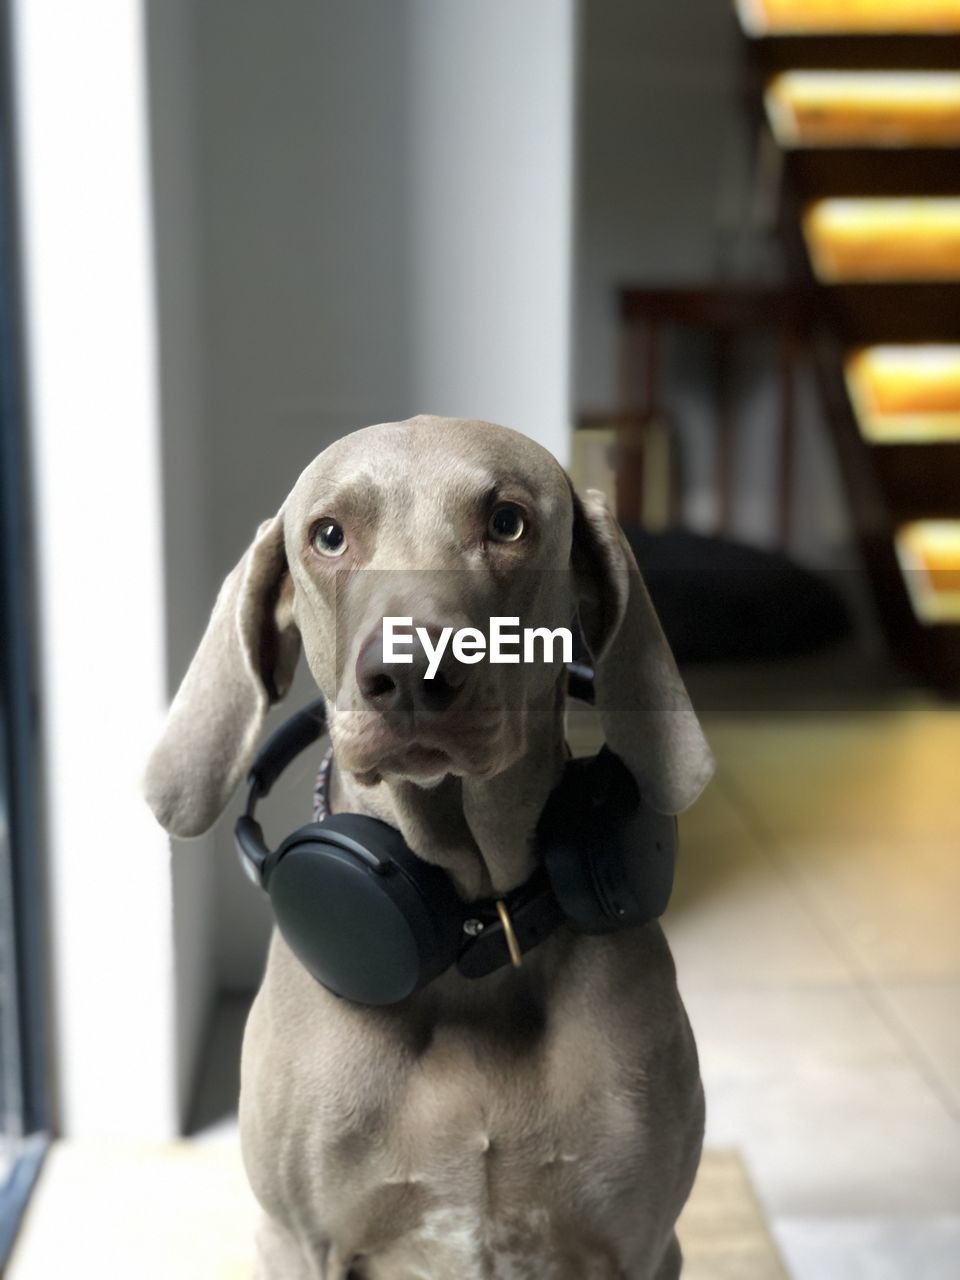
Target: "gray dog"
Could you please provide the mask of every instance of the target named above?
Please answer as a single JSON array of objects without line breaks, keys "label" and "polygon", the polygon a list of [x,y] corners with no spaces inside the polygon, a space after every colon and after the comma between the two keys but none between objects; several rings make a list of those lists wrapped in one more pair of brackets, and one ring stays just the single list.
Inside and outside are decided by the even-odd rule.
[{"label": "gray dog", "polygon": [[[442,695],[412,677],[395,703],[362,675],[384,615],[410,616],[428,628],[472,625],[495,614],[553,628],[577,615],[596,667],[596,703],[608,745],[628,764],[650,806],[671,815],[692,804],[712,774],[712,759],[628,546],[598,493],[578,497],[557,461],[531,440],[504,428],[479,422],[423,417],[361,430],[333,444],[303,472],[278,515],[266,523],[225,583],[147,770],[147,798],[162,825],[180,837],[201,834],[221,814],[249,766],[268,708],[288,691],[301,648],[329,709],[333,747],[332,810],[372,814],[396,826],[419,856],[446,869],[464,898],[506,893],[532,875],[535,823],[564,765],[564,673],[560,661],[442,669]],[[265,976],[246,1027],[239,1117],[245,1165],[265,1215],[259,1239],[261,1280],[667,1280],[681,1271],[674,1225],[694,1179],[702,1142],[703,1104],[696,1052],[664,936],[656,924],[603,936],[584,936],[564,926],[513,967],[471,982],[452,970],[399,1005],[371,1009],[336,999],[307,974],[275,930]]]}]

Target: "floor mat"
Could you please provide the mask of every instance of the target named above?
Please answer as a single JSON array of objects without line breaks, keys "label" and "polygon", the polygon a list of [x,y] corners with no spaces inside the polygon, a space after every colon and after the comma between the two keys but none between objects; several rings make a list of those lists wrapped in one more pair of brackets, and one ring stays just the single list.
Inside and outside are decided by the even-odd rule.
[{"label": "floor mat", "polygon": [[[247,1186],[236,1141],[182,1142],[160,1146],[133,1146],[124,1144],[58,1143],[48,1158],[14,1254],[8,1280],[47,1280],[59,1274],[77,1277],[126,1276],[146,1280],[252,1280],[253,1238],[257,1209]],[[739,1157],[730,1152],[706,1152],[693,1195],[679,1225],[685,1256],[684,1280],[786,1280]]]}]

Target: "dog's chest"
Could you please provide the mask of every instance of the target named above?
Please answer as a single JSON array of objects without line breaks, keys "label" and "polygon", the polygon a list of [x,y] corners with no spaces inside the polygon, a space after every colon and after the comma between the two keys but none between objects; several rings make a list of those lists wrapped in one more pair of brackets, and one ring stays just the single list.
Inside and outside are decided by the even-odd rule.
[{"label": "dog's chest", "polygon": [[469,1052],[447,1044],[432,1065],[408,1080],[407,1103],[398,1130],[398,1149],[408,1153],[410,1177],[424,1191],[423,1219],[395,1246],[406,1256],[429,1255],[433,1267],[438,1248],[450,1252],[450,1269],[429,1272],[467,1277],[491,1275],[527,1280],[568,1275],[603,1277],[609,1275],[600,1243],[612,1189],[636,1181],[629,1171],[642,1149],[642,1123],[638,1110],[621,1106],[603,1086],[574,1100],[557,1089],[542,1055],[511,1061],[469,1061]]},{"label": "dog's chest", "polygon": [[[633,1019],[609,982],[553,984],[547,1006],[505,1009],[502,1024],[461,1016],[437,1020],[421,1035],[413,1018],[365,1015],[289,975],[274,983],[275,960],[252,1015],[245,1044],[241,1123],[248,1172],[261,1204],[311,1252],[328,1240],[342,1257],[363,1256],[363,1280],[456,1276],[460,1280],[601,1280],[623,1274],[621,1256],[649,1214],[660,1221],[659,1200],[681,1203],[685,1185],[678,1161],[695,1159],[702,1119],[696,1059],[669,970],[655,966],[652,955],[634,957],[628,972],[646,972],[642,998],[661,1009],[656,1028]],[[619,988],[636,1002],[636,981],[624,978]]]},{"label": "dog's chest", "polygon": [[[297,1127],[264,1154],[273,1167],[268,1182],[284,1189],[285,1209],[302,1221],[312,1218],[343,1254],[368,1258],[363,1277],[417,1275],[543,1280],[570,1276],[603,1278],[618,1274],[603,1245],[612,1202],[623,1188],[633,1184],[644,1146],[641,1098],[624,1099],[599,1068],[578,1081],[570,1063],[556,1061],[546,1038],[537,1038],[523,1049],[497,1050],[461,1029],[440,1029],[427,1050],[412,1058],[388,1051],[363,1066],[330,1056],[314,1064],[293,1093],[309,1092]],[[289,1117],[276,1114],[277,1127],[289,1128]]]}]

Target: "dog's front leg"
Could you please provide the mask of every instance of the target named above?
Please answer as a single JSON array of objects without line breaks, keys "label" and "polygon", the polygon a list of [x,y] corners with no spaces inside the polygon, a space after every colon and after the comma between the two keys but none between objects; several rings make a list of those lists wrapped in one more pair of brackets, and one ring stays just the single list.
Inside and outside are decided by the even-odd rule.
[{"label": "dog's front leg", "polygon": [[264,1215],[257,1234],[257,1263],[254,1280],[352,1280],[351,1264],[342,1260],[338,1250],[327,1241],[314,1245],[303,1242],[281,1224]]},{"label": "dog's front leg", "polygon": [[653,1280],[679,1280],[682,1268],[682,1258],[681,1249],[676,1234],[674,1234],[654,1275]]},{"label": "dog's front leg", "polygon": [[276,1221],[264,1215],[261,1220],[257,1235],[257,1265],[254,1280],[319,1280],[320,1275],[326,1280],[326,1266],[319,1272],[311,1269],[298,1240]]}]

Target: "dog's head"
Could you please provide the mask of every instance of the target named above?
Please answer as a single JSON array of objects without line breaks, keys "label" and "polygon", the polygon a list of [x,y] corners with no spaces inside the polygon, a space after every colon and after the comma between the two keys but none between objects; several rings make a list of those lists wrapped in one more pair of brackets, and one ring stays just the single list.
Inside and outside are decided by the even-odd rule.
[{"label": "dog's head", "polygon": [[[530,709],[552,698],[562,682],[562,651],[557,643],[549,659],[539,636],[533,662],[473,662],[470,639],[455,651],[451,635],[470,627],[487,639],[492,617],[519,619],[515,630],[569,627],[576,612],[597,670],[597,703],[609,745],[633,768],[650,805],[676,813],[693,801],[710,776],[712,761],[628,546],[598,493],[577,497],[561,467],[544,449],[518,433],[486,423],[423,417],[361,430],[334,443],[303,472],[276,518],[261,525],[251,546],[223,584],[205,635],[178,692],[146,775],[147,798],[162,825],[179,836],[199,835],[218,817],[249,765],[268,709],[289,689],[301,648],[327,705],[339,765],[366,782],[395,776],[430,786],[449,774],[493,777],[529,749]],[[385,617],[411,619],[395,626],[400,664],[383,647]]]}]

